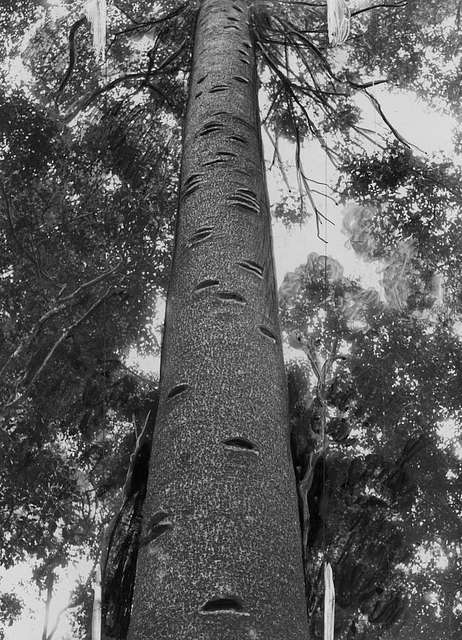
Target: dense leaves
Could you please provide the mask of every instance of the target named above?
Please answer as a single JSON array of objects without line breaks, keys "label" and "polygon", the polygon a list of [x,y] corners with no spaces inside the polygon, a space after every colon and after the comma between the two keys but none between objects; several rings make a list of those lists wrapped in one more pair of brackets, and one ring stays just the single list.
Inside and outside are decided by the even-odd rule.
[{"label": "dense leaves", "polygon": [[[182,110],[181,94],[173,110],[165,111],[147,89],[130,97],[125,92],[105,93],[97,108],[70,122],[69,106],[83,90],[94,93],[104,81],[89,47],[88,26],[75,34],[77,63],[57,98],[56,90],[63,78],[61,66],[52,63],[53,56],[68,49],[68,34],[63,21],[48,15],[46,21],[36,24],[28,44],[27,61],[33,77],[26,89],[6,82],[0,96],[1,161],[0,166],[0,298],[1,439],[2,465],[0,486],[2,542],[0,563],[7,568],[31,553],[35,559],[34,581],[43,589],[59,566],[80,554],[98,554],[106,523],[118,506],[134,440],[134,429],[141,428],[152,401],[155,379],[145,379],[125,365],[125,357],[132,346],[147,352],[158,348],[151,326],[157,296],[167,284],[176,194],[180,126],[174,114]],[[32,26],[22,21],[17,29]],[[173,68],[174,83],[179,68]]]},{"label": "dense leaves", "polygon": [[[344,276],[342,267],[334,259],[310,253],[306,264],[286,276],[280,292],[284,328],[301,332],[314,358],[322,362],[335,358],[327,394],[326,441],[321,472],[315,473],[307,495],[310,509],[309,559],[309,599],[314,637],[320,637],[322,625],[316,613],[322,587],[320,565],[326,556],[333,564],[337,594],[337,629],[340,636],[387,637],[386,630],[397,622],[423,628],[415,638],[428,636],[430,628],[437,627],[444,638],[452,638],[447,629],[461,628],[457,594],[451,586],[450,565],[458,563],[462,518],[460,483],[461,461],[452,441],[443,437],[460,418],[462,408],[459,390],[462,376],[461,341],[448,320],[437,325],[397,310]],[[307,456],[317,446],[310,434],[319,431],[315,381],[311,364],[302,362],[289,368],[289,389],[296,456]],[[415,613],[404,614],[414,607],[424,607],[421,584],[434,585],[425,587],[438,604],[415,623]],[[422,562],[425,554],[440,549],[443,565]],[[437,610],[445,608],[445,621],[438,621]]]},{"label": "dense leaves", "polygon": [[411,152],[395,144],[387,148],[383,154],[365,154],[347,157],[342,167],[343,172],[339,187],[344,201],[355,201],[349,207],[344,222],[352,246],[360,255],[368,260],[384,260],[384,286],[387,287],[387,277],[404,285],[403,306],[420,312],[433,303],[443,301],[454,312],[460,312],[460,262],[459,258],[461,243],[459,217],[462,200],[460,169],[446,159],[437,160],[416,158]]}]

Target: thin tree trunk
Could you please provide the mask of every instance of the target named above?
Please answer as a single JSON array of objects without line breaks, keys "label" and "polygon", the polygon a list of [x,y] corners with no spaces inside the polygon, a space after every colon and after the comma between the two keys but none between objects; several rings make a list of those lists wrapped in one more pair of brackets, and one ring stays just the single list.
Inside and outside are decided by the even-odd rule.
[{"label": "thin tree trunk", "polygon": [[91,633],[91,640],[101,640],[101,626],[102,622],[101,603],[101,571],[99,566],[97,565],[95,579],[93,585],[93,606],[92,610]]},{"label": "thin tree trunk", "polygon": [[162,353],[160,401],[154,437],[129,638],[133,640],[308,640],[300,532],[295,483],[289,448],[286,383],[278,321],[269,210],[260,134],[255,56],[249,29],[249,0],[202,0],[196,31],[193,66],[184,141],[179,212]]},{"label": "thin tree trunk", "polygon": [[46,587],[47,591],[46,593],[45,608],[45,612],[43,628],[42,633],[42,640],[48,640],[48,631],[49,621],[50,607],[53,593],[54,581],[54,573],[52,572],[46,577]]}]

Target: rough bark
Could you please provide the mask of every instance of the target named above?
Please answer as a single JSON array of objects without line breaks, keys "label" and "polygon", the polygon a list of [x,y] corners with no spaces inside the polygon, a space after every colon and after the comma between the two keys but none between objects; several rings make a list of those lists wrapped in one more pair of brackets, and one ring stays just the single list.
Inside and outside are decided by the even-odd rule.
[{"label": "rough bark", "polygon": [[162,355],[160,405],[155,428],[129,639],[136,640],[234,640],[238,638],[269,640],[307,640],[307,626],[300,532],[294,474],[289,449],[286,385],[277,308],[269,208],[260,136],[255,55],[249,28],[249,0],[202,0],[196,30],[194,56],[184,140],[179,211]]}]

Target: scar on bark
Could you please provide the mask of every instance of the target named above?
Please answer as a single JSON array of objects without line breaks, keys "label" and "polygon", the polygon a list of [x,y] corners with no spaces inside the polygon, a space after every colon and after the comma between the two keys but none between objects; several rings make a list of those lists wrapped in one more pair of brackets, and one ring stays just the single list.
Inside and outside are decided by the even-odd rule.
[{"label": "scar on bark", "polygon": [[255,130],[255,129],[254,125],[250,123],[246,120],[242,118],[239,116],[235,116],[234,119],[240,124],[253,131]]},{"label": "scar on bark", "polygon": [[185,392],[189,389],[189,385],[186,383],[180,383],[172,388],[169,392],[166,398],[170,400]]},{"label": "scar on bark", "polygon": [[249,189],[245,188],[238,188],[235,193],[228,200],[229,204],[233,204],[258,214],[260,213],[260,207],[259,203],[257,199],[257,194],[253,191]]},{"label": "scar on bark", "polygon": [[221,291],[216,293],[216,297],[225,302],[236,303],[242,305],[248,304],[245,298],[239,294],[232,292]]},{"label": "scar on bark", "polygon": [[222,130],[226,127],[224,124],[218,121],[214,120],[210,120],[201,127],[197,133],[198,137],[207,135],[216,131]]},{"label": "scar on bark", "polygon": [[217,280],[208,279],[201,282],[195,287],[194,292],[197,293],[199,292],[215,286],[219,285],[219,281]]},{"label": "scar on bark", "polygon": [[262,279],[264,270],[262,266],[255,262],[251,260],[244,260],[246,261],[239,262],[238,265],[240,267],[244,270],[256,276],[260,279]]},{"label": "scar on bark", "polygon": [[185,198],[195,192],[203,183],[203,179],[204,173],[194,173],[189,176],[185,182],[182,197]]},{"label": "scar on bark", "polygon": [[248,139],[243,136],[237,135],[232,135],[229,137],[229,141],[230,140],[242,143],[243,144],[248,144]]},{"label": "scar on bark", "polygon": [[169,518],[170,514],[162,510],[155,513],[149,522],[146,529],[146,534],[140,539],[140,546],[144,546],[157,540],[164,534],[173,529],[173,524]]},{"label": "scar on bark", "polygon": [[209,91],[209,93],[214,93],[226,91],[228,90],[229,86],[228,84],[217,84],[219,85],[214,85]]},{"label": "scar on bark", "polygon": [[238,154],[234,153],[235,152],[223,151],[217,151],[216,155],[219,157],[224,158],[228,158],[233,159],[238,157]]},{"label": "scar on bark", "polygon": [[216,597],[209,600],[202,605],[198,611],[202,614],[219,614],[226,613],[237,614],[247,616],[250,614],[244,611],[242,600],[236,596],[228,596],[226,597]]},{"label": "scar on bark", "polygon": [[223,442],[225,449],[236,451],[246,452],[254,454],[259,456],[259,452],[255,445],[249,440],[245,438],[241,437],[236,437],[227,439]]},{"label": "scar on bark", "polygon": [[211,166],[217,164],[222,164],[226,162],[229,158],[225,156],[220,156],[216,155],[218,156],[210,160],[202,163],[203,168],[204,167]]},{"label": "scar on bark", "polygon": [[269,329],[263,325],[259,325],[257,328],[260,333],[265,337],[270,340],[274,343],[277,343],[277,338],[273,332]]},{"label": "scar on bark", "polygon": [[187,247],[191,248],[212,237],[213,227],[208,226],[206,227],[202,227],[198,229],[191,235]]}]

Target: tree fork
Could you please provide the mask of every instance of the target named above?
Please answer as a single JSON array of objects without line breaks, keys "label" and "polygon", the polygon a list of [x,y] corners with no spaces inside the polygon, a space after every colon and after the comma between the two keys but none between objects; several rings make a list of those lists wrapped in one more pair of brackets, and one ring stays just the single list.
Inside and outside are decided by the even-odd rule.
[{"label": "tree fork", "polygon": [[133,640],[306,640],[308,636],[300,530],[295,483],[289,445],[286,382],[278,317],[271,234],[271,225],[260,134],[255,55],[249,24],[250,0],[202,0],[196,28],[193,62],[184,135],[178,219],[162,350],[160,400],[152,450],[129,638]]}]

